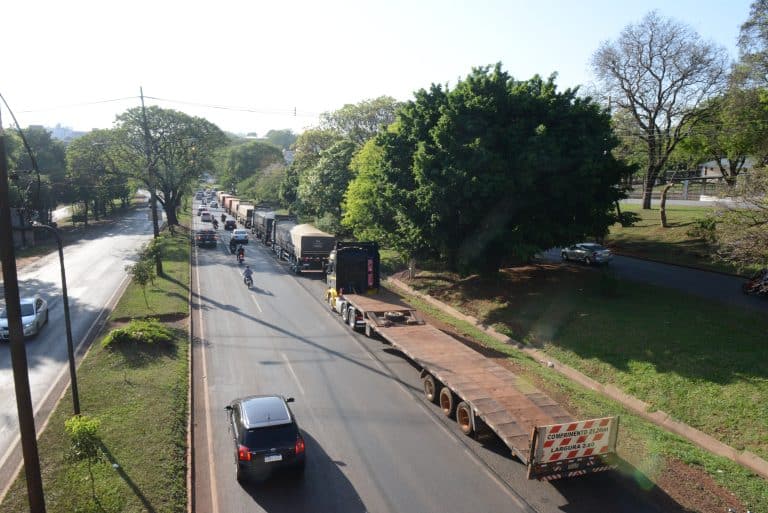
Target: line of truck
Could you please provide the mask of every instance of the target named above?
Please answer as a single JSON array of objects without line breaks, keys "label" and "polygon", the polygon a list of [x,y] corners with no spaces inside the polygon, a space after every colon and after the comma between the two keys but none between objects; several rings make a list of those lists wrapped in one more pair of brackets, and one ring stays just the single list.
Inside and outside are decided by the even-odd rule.
[{"label": "line of truck", "polygon": [[376,242],[343,242],[309,224],[299,224],[295,216],[277,214],[267,207],[242,203],[230,194],[218,193],[218,199],[225,209],[255,234],[256,239],[272,249],[278,259],[287,260],[293,272],[318,271],[325,273],[326,284],[325,299],[331,311],[337,313],[350,328],[371,337],[378,337],[400,351],[420,368],[423,390],[427,399],[438,404],[444,414],[456,420],[462,432],[470,436],[496,435],[526,467],[528,479],[554,480],[614,469],[619,461],[616,454],[619,420],[617,416],[580,420],[574,419],[554,400],[514,373],[425,322],[416,309],[384,299],[380,293],[380,257]]}]

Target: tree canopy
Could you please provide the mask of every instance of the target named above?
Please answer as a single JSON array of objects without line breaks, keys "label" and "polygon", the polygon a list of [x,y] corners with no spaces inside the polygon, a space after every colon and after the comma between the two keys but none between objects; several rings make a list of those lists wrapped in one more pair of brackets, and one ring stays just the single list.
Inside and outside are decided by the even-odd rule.
[{"label": "tree canopy", "polygon": [[194,117],[178,111],[153,106],[146,108],[146,131],[141,107],[132,108],[117,117],[116,126],[119,154],[132,176],[151,189],[150,177],[154,179],[158,194],[158,200],[163,206],[169,225],[178,224],[176,212],[184,195],[189,193],[191,184],[200,177],[203,171],[211,170],[214,152],[226,142],[225,134],[214,124],[202,118]]},{"label": "tree canopy", "polygon": [[344,222],[357,235],[391,232],[390,240],[401,240],[400,247],[414,254],[435,254],[445,259],[449,266],[462,272],[494,272],[509,259],[527,259],[540,250],[591,236],[602,236],[615,218],[610,209],[621,194],[617,184],[627,168],[614,158],[611,151],[618,142],[611,132],[610,117],[591,100],[578,98],[575,90],[557,91],[553,77],[546,81],[537,76],[527,81],[514,81],[499,65],[475,69],[452,89],[434,85],[428,90],[421,90],[399,111],[398,120],[358,154],[353,163],[357,175],[348,189]]},{"label": "tree canopy", "polygon": [[394,121],[396,112],[399,105],[395,99],[388,96],[383,96],[373,99],[365,100],[355,104],[346,104],[341,109],[321,114],[320,128],[329,130],[349,139],[360,147],[369,139],[375,136],[380,130]]}]

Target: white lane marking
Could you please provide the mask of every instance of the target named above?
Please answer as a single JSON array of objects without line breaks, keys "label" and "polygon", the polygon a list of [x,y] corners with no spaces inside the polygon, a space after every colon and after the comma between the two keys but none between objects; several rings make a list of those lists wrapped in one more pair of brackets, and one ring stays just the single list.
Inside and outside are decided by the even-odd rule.
[{"label": "white lane marking", "polygon": [[[209,394],[210,394],[207,363],[206,356],[206,346],[202,342],[201,347],[202,366],[204,391],[203,395],[205,415],[209,467],[209,475],[212,513],[218,513],[218,503],[216,482],[215,465],[213,446],[212,426]],[[198,295],[198,305],[202,307],[200,296],[200,280],[197,265],[198,254],[197,247],[195,247],[195,272],[196,284]],[[198,308],[198,326],[201,342],[205,341],[203,320],[202,317],[202,308]]]},{"label": "white lane marking", "polygon": [[253,301],[261,314],[263,311],[254,295],[251,295],[251,297]]},{"label": "white lane marking", "polygon": [[304,390],[292,366],[285,353],[280,352],[281,356],[285,362],[289,371],[293,378],[303,397],[306,395]]},{"label": "white lane marking", "polygon": [[[41,408],[48,400],[55,387],[69,371],[68,365],[64,365],[56,377],[51,386],[39,401],[33,411],[33,416],[37,417]],[[4,468],[12,453],[20,442],[20,436],[18,433],[12,440],[7,449],[0,460],[0,469]],[[64,386],[59,398],[53,406],[49,415],[40,425],[36,425],[36,437],[45,430],[52,414],[69,387]],[[103,315],[103,311],[91,324],[85,334],[74,348],[74,353],[77,354],[97,324],[99,324]],[[0,504],[3,501],[13,483],[23,467],[23,457],[19,464],[12,474],[11,478],[4,489],[0,493]],[[130,279],[129,276],[125,276],[119,285],[108,299],[106,305],[112,304],[117,294],[121,294],[126,286],[126,282]],[[81,361],[86,356],[81,355]]]}]

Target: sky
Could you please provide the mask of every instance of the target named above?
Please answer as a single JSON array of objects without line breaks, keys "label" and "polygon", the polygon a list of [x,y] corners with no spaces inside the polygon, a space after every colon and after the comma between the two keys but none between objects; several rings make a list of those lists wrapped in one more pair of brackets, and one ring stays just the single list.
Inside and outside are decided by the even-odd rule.
[{"label": "sky", "polygon": [[[228,132],[265,134],[268,130],[289,128],[298,133],[317,124],[319,114],[383,95],[409,101],[414,92],[435,83],[453,85],[475,67],[500,63],[515,79],[524,80],[538,74],[547,77],[556,71],[559,89],[592,83],[589,62],[601,42],[616,40],[625,26],[636,23],[651,10],[690,26],[703,38],[726,48],[734,60],[738,57],[736,46],[739,28],[749,15],[749,0],[581,0],[480,0],[466,1],[440,0],[329,0],[251,1],[101,0],[9,0],[0,7],[0,33],[4,42],[0,67],[0,91],[22,125],[66,126],[78,130],[112,127],[116,115],[138,105],[141,87],[148,103],[206,118]],[[2,105],[2,126],[9,126],[10,114]]]}]

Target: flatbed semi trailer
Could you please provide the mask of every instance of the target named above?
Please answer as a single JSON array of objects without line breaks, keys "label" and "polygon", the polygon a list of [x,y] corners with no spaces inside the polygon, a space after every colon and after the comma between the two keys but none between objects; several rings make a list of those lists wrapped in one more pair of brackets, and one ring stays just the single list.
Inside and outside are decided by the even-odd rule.
[{"label": "flatbed semi trailer", "polygon": [[[377,336],[399,350],[420,368],[424,392],[427,399],[437,403],[445,415],[455,419],[463,433],[470,436],[492,431],[527,468],[528,479],[551,480],[608,470],[616,467],[617,460],[615,452],[619,420],[617,416],[577,421],[555,401],[525,380],[424,321],[416,310],[404,305],[387,302],[373,295],[378,287],[378,255],[367,262],[364,267],[350,273],[343,261],[347,246],[338,246],[330,258],[326,298],[332,310],[338,313],[349,327],[372,337]],[[363,260],[359,254],[349,259],[359,267]],[[351,293],[345,293],[342,282]]]}]

